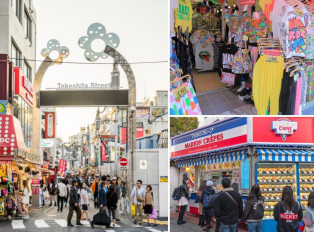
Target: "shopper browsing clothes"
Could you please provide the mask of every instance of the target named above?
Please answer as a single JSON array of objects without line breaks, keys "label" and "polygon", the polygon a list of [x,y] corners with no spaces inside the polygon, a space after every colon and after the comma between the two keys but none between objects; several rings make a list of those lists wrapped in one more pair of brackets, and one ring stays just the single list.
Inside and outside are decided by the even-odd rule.
[{"label": "shopper browsing clothes", "polygon": [[[202,203],[203,202],[199,201],[199,206],[198,211],[200,216],[199,217],[199,221],[198,225],[202,227],[206,225],[204,222],[205,222],[205,217],[203,213],[202,207]],[[196,194],[197,194],[198,199],[201,199],[202,193],[206,188],[206,180],[203,180],[201,183],[201,184],[198,189]]]},{"label": "shopper browsing clothes", "polygon": [[145,190],[142,186],[142,181],[140,180],[137,181],[137,186],[134,187],[131,193],[131,197],[132,203],[135,207],[134,224],[137,224],[138,219],[139,220],[139,224],[142,225],[142,215],[143,205],[145,194]]},{"label": "shopper browsing clothes", "polygon": [[[147,222],[148,226],[152,225],[150,223],[150,222],[149,218],[152,213],[154,206],[154,196],[152,191],[152,187],[151,185],[147,185],[146,189],[146,193],[145,194],[143,206],[144,210],[144,214],[146,214]],[[157,226],[157,218],[155,218],[154,221],[155,221],[154,226]]]},{"label": "shopper browsing clothes", "polygon": [[277,220],[277,232],[298,232],[299,226],[299,222],[302,220],[303,216],[303,211],[301,206],[299,202],[295,201],[293,197],[293,191],[291,187],[290,186],[286,186],[283,190],[282,197],[282,201],[278,203],[275,207],[274,212],[274,218],[276,222]]},{"label": "shopper browsing clothes", "polygon": [[210,208],[210,202],[213,197],[215,193],[215,191],[213,188],[214,183],[210,180],[209,179],[206,183],[206,187],[202,192],[200,203],[201,201],[203,206],[202,208],[202,212],[205,218],[206,222],[206,227],[202,230],[205,231],[209,231],[211,227],[210,224],[213,214],[213,209]]},{"label": "shopper browsing clothes", "polygon": [[68,215],[67,220],[67,226],[72,227],[74,226],[71,224],[71,220],[73,216],[73,211],[76,211],[77,216],[76,221],[76,225],[82,225],[80,221],[81,215],[81,211],[79,205],[79,198],[77,189],[78,183],[78,182],[75,178],[72,182],[72,184],[70,192],[70,197],[69,206],[70,206]]},{"label": "shopper browsing clothes", "polygon": [[107,202],[107,207],[109,212],[109,216],[110,220],[112,217],[113,226],[115,226],[116,220],[116,213],[118,198],[117,190],[113,184],[111,184],[108,189],[107,194],[106,192]]},{"label": "shopper browsing clothes", "polygon": [[56,200],[55,197],[56,191],[56,187],[53,179],[50,179],[50,182],[48,186],[48,189],[50,197],[50,205],[48,206],[52,206],[52,201],[56,202],[55,203],[54,207],[55,206],[57,206]]},{"label": "shopper browsing clothes", "polygon": [[305,208],[304,221],[305,227],[304,232],[314,232],[314,192],[312,192],[309,194],[307,207]]},{"label": "shopper browsing clothes", "polygon": [[183,179],[183,183],[180,187],[181,198],[178,201],[178,205],[180,208],[179,214],[177,222],[178,225],[186,223],[186,221],[183,221],[183,218],[186,210],[189,203],[189,190],[190,182],[189,178],[185,177]]},{"label": "shopper browsing clothes", "polygon": [[244,212],[241,221],[246,221],[247,223],[248,231],[251,232],[261,232],[262,230],[262,220],[264,216],[264,198],[261,194],[261,190],[259,185],[253,185],[251,189],[250,193],[246,202]]},{"label": "shopper browsing clothes", "polygon": [[29,219],[28,211],[29,201],[29,191],[30,193],[29,189],[28,182],[27,180],[23,180],[22,185],[23,183],[23,193],[21,194],[22,196],[22,208],[25,213],[25,217],[24,215],[23,219]]},{"label": "shopper browsing clothes", "polygon": [[[88,211],[89,199],[87,191],[87,187],[85,182],[84,181],[81,185],[80,198],[82,207],[82,211],[81,220],[85,220],[90,221],[89,214],[88,216]],[[85,214],[86,218],[84,218],[84,214]]]},{"label": "shopper browsing clothes", "polygon": [[221,231],[224,232],[234,232],[238,231],[238,220],[242,217],[243,213],[243,203],[241,195],[232,188],[230,179],[225,177],[222,181],[222,185],[223,189],[215,201],[214,210],[214,214],[220,219],[221,227]]},{"label": "shopper browsing clothes", "polygon": [[[57,189],[59,190],[58,192],[57,199],[58,211],[62,212],[63,208],[64,200],[67,194],[67,186],[65,184],[65,179],[64,179],[59,183],[57,185]],[[61,202],[61,206],[60,208],[60,204]]]}]

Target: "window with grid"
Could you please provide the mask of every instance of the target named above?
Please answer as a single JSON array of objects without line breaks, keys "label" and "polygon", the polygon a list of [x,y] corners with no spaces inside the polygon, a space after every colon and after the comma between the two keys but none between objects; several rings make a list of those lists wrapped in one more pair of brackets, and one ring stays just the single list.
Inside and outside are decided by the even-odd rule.
[{"label": "window with grid", "polygon": [[21,0],[11,0],[11,6],[16,15],[20,22],[21,22]]},{"label": "window with grid", "polygon": [[26,32],[26,35],[30,42],[32,43],[32,22],[30,17],[25,7],[24,14],[24,25],[23,23],[25,34]]},{"label": "window with grid", "polygon": [[20,51],[17,46],[16,46],[14,42],[12,42],[11,47],[11,58],[14,64],[14,66],[22,68],[22,63],[21,61],[22,55]]},{"label": "window with grid", "polygon": [[24,60],[23,68],[23,72],[26,78],[32,83],[32,70],[30,66],[27,62],[28,61]]}]

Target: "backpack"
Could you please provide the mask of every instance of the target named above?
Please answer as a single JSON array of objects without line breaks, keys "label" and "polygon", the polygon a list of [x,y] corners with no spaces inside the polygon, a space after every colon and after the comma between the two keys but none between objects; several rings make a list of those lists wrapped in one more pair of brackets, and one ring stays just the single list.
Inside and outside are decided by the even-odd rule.
[{"label": "backpack", "polygon": [[219,194],[220,193],[217,193],[213,194],[211,199],[209,203],[209,208],[214,208],[215,200],[218,198]]},{"label": "backpack", "polygon": [[206,208],[210,208],[210,203],[214,195],[215,194],[211,194],[205,193],[203,199],[203,207]]},{"label": "backpack", "polygon": [[175,200],[180,200],[181,198],[181,186],[180,186],[176,188],[175,188],[172,195],[172,199]]}]

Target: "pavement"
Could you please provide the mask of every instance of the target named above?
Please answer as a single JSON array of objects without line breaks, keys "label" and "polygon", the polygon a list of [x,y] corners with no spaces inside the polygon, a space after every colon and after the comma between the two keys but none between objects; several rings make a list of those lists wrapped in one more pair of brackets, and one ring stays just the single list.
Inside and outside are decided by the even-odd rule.
[{"label": "pavement", "polygon": [[[196,216],[191,214],[185,215],[186,218],[183,220],[187,221],[187,223],[180,225],[177,224],[178,212],[172,212],[170,215],[170,231],[173,232],[185,232],[198,231],[202,231],[203,228],[199,226],[198,227],[199,217]],[[249,231],[245,228],[247,226],[243,225],[240,225],[238,231],[239,232],[245,232]],[[216,225],[215,222],[211,222],[211,224],[213,227],[213,229],[208,230],[211,232],[215,232],[214,228],[215,228]]]},{"label": "pavement", "polygon": [[[49,207],[47,205],[39,209],[32,209],[30,212],[30,219],[26,220],[16,218],[12,220],[0,221],[0,231],[8,232],[15,231],[13,232],[20,231],[26,232],[30,231],[53,232],[67,231],[65,232],[82,231],[92,231],[99,232],[97,231],[118,232],[127,232],[132,231],[137,232],[142,231],[161,232],[168,231],[168,221],[166,218],[162,218],[157,221],[158,226],[147,226],[147,223],[144,222],[141,226],[139,224],[135,225],[130,219],[129,217],[123,214],[120,217],[121,221],[116,223],[115,227],[107,229],[103,226],[97,226],[96,224],[94,229],[90,226],[89,222],[85,220],[80,222],[84,225],[82,226],[67,227],[67,223],[66,219],[68,214],[69,207],[63,209],[63,212],[58,212],[57,207],[53,206]],[[90,218],[99,211],[95,209],[92,203],[91,203],[88,211]],[[75,225],[76,223],[76,213],[74,212],[72,220],[72,224]]]}]

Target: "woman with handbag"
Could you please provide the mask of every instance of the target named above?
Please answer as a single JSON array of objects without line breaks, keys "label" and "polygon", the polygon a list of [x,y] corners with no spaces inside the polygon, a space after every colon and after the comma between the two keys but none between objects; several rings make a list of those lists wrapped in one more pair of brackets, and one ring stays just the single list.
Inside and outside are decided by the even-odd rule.
[{"label": "woman with handbag", "polygon": [[[144,214],[146,214],[147,219],[147,223],[149,227],[151,225],[149,219],[151,214],[152,214],[154,206],[154,198],[152,190],[152,186],[151,185],[147,185],[146,189],[146,193],[145,194],[143,206],[144,210]],[[156,218],[155,220],[154,218],[155,222],[154,226],[157,226]]]},{"label": "woman with handbag", "polygon": [[112,184],[111,184],[106,194],[107,194],[107,206],[109,213],[109,218],[111,219],[112,216],[113,228],[115,225],[116,220],[115,215],[115,211],[117,207],[118,197],[117,192],[116,194],[115,186]]},{"label": "woman with handbag", "polygon": [[203,214],[202,203],[200,200],[201,197],[203,192],[206,188],[206,180],[203,180],[201,183],[201,184],[198,189],[196,195],[195,203],[199,203],[199,211],[198,211],[200,216],[199,217],[199,221],[198,225],[202,227],[205,226],[206,226],[205,219],[205,215]]}]

